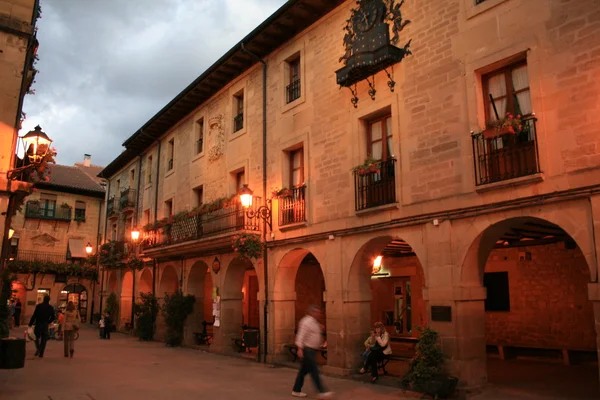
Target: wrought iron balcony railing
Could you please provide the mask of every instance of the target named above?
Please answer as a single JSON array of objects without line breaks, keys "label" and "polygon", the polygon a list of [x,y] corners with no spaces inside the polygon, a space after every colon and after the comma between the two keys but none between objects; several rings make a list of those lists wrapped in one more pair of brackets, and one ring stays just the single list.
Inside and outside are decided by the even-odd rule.
[{"label": "wrought iron balcony railing", "polygon": [[355,209],[358,211],[394,203],[396,202],[395,159],[382,160],[374,164],[374,168],[362,171],[354,171],[355,185]]},{"label": "wrought iron balcony railing", "polygon": [[164,227],[156,231],[145,232],[142,241],[142,248],[147,249],[191,241],[222,234],[247,230],[255,231],[259,230],[259,221],[257,218],[253,219],[248,218],[245,211],[239,203],[232,206],[213,211],[203,215],[191,214],[172,223],[167,227]]},{"label": "wrought iron balcony railing", "polygon": [[129,188],[121,192],[121,196],[119,200],[119,207],[121,211],[133,209],[136,207],[137,191],[134,189]]},{"label": "wrought iron balcony railing", "polygon": [[279,202],[279,225],[283,226],[306,221],[305,208],[305,196],[306,186],[301,186],[291,189],[289,189],[285,196],[279,197],[278,204]]},{"label": "wrought iron balcony railing", "polygon": [[70,221],[71,217],[72,209],[67,207],[57,206],[54,203],[53,207],[49,207],[45,204],[37,201],[28,201],[26,205],[25,217],[35,219],[43,219],[63,221]]},{"label": "wrought iron balcony railing", "polygon": [[523,128],[522,132],[489,138],[485,137],[483,132],[472,135],[472,140],[476,186],[513,179],[538,173],[540,172],[538,150],[536,136],[536,117],[523,118]]},{"label": "wrought iron balcony railing", "polygon": [[286,88],[286,103],[290,103],[299,98],[301,94],[301,84],[300,77],[289,84]]},{"label": "wrought iron balcony railing", "polygon": [[22,261],[27,261],[31,262],[36,261],[41,262],[64,263],[66,262],[66,253],[56,253],[44,252],[32,251],[18,250],[17,254],[16,259]]},{"label": "wrought iron balcony railing", "polygon": [[236,132],[242,129],[244,124],[244,116],[243,112],[240,113],[234,117],[234,132]]},{"label": "wrought iron balcony railing", "polygon": [[117,211],[115,207],[116,200],[114,195],[108,199],[106,207],[107,207],[107,217],[113,217],[117,215]]}]

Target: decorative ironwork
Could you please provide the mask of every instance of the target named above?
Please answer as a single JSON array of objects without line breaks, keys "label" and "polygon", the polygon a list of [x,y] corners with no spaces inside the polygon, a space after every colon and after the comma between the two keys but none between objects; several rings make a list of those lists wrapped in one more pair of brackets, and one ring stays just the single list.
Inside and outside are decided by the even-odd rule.
[{"label": "decorative ironwork", "polygon": [[279,205],[279,225],[282,226],[306,221],[305,208],[305,196],[306,186],[301,186],[289,190],[289,196],[279,197],[278,201]]},{"label": "decorative ironwork", "polygon": [[368,86],[369,84],[369,89],[368,93],[373,101],[374,100],[375,100],[376,91],[375,84],[375,76],[372,77],[373,82],[371,84],[371,82],[367,77]]},{"label": "decorative ironwork", "polygon": [[22,261],[38,261],[43,262],[62,263],[66,262],[66,253],[58,253],[44,252],[32,251],[18,250],[16,259]]},{"label": "decorative ironwork", "polygon": [[286,91],[286,103],[290,103],[299,98],[301,93],[301,83],[300,78],[298,78],[288,85],[287,84]]},{"label": "decorative ironwork", "polygon": [[244,118],[243,111],[236,116],[234,118],[234,132],[236,132],[242,129],[243,128],[243,124]]},{"label": "decorative ironwork", "polygon": [[393,203],[396,203],[395,159],[382,160],[376,163],[377,169],[372,171],[370,170],[362,173],[358,170],[354,172],[355,182],[355,209],[358,211]]},{"label": "decorative ironwork", "polygon": [[117,216],[116,208],[115,207],[115,203],[116,201],[115,196],[112,196],[108,199],[107,204],[107,217],[109,218]]},{"label": "decorative ironwork", "polygon": [[119,208],[121,211],[130,210],[134,209],[136,205],[137,190],[129,188],[121,192],[121,196],[119,200]]},{"label": "decorative ironwork", "polygon": [[353,104],[354,108],[357,108],[359,99],[357,96],[357,89],[356,85],[354,85],[354,89],[351,87],[349,87],[350,90],[352,94],[351,103]]},{"label": "decorative ironwork", "polygon": [[387,84],[391,92],[394,92],[394,90],[396,83],[393,78],[393,65],[392,68],[392,74],[389,73],[387,69],[387,68],[384,70],[389,80],[388,80]]},{"label": "decorative ironwork", "polygon": [[261,205],[256,209],[250,208],[246,210],[246,216],[250,219],[262,219],[268,225],[270,230],[272,230],[272,214],[270,206],[271,206],[271,201],[269,198],[266,205]]},{"label": "decorative ironwork", "polygon": [[491,138],[485,138],[483,132],[472,135],[472,140],[476,186],[532,175],[540,172],[538,150],[536,136],[536,117],[523,118],[524,129],[519,133],[503,135]]},{"label": "decorative ironwork", "polygon": [[54,203],[54,207],[49,207],[49,205],[41,203],[35,200],[33,201],[28,201],[26,205],[25,216],[26,218],[37,219],[41,219],[63,221],[70,221],[72,209],[67,207],[58,206]]},{"label": "decorative ironwork", "polygon": [[[345,32],[343,42],[345,52],[339,60],[346,66],[336,71],[337,83],[343,87],[350,87],[360,81],[364,80],[401,61],[405,56],[410,55],[410,40],[401,48],[394,46],[400,41],[400,33],[411,20],[404,20],[401,11],[404,0],[398,2],[394,0],[357,0],[358,8],[353,8],[344,28]],[[374,99],[376,91],[373,83],[369,82],[369,95]],[[395,83],[391,75],[386,71],[389,80],[388,87],[393,91]],[[353,90],[352,104],[357,108],[356,90]],[[393,36],[390,40],[390,23]]]}]

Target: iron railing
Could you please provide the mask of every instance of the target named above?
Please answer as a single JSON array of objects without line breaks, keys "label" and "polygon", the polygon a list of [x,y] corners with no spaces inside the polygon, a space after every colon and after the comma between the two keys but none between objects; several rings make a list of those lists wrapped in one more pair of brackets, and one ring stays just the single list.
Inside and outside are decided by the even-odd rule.
[{"label": "iron railing", "polygon": [[285,196],[280,197],[278,201],[279,205],[279,225],[282,226],[306,221],[305,208],[305,194],[306,186],[301,186],[291,189],[289,189]]},{"label": "iron railing", "polygon": [[299,98],[301,93],[301,83],[300,78],[297,78],[297,79],[290,83],[286,88],[286,103],[290,103]]},{"label": "iron railing", "polygon": [[54,208],[46,207],[46,205],[37,201],[27,201],[26,207],[25,218],[46,219],[51,220],[70,221],[71,217],[72,209],[67,207],[57,206],[54,203]]},{"label": "iron railing", "polygon": [[129,188],[121,192],[121,195],[119,201],[119,209],[122,211],[126,209],[130,209],[135,208],[136,204],[137,191],[134,189]]},{"label": "iron railing", "polygon": [[117,215],[115,207],[115,203],[116,201],[115,196],[113,196],[109,198],[107,202],[107,215],[109,218]]},{"label": "iron railing", "polygon": [[259,220],[256,218],[252,219],[248,218],[245,211],[238,202],[237,204],[201,215],[191,214],[174,222],[167,228],[162,228],[157,231],[145,232],[142,241],[142,248],[146,249],[151,248],[158,247],[196,240],[216,235],[246,230],[259,231]]},{"label": "iron railing", "polygon": [[241,112],[236,116],[234,118],[234,132],[236,132],[242,129],[243,127],[244,121],[244,117],[243,112]]},{"label": "iron railing", "polygon": [[362,210],[394,203],[396,202],[395,159],[390,159],[376,162],[373,169],[357,170],[354,171],[355,189],[355,207],[356,211]]},{"label": "iron railing", "polygon": [[540,172],[538,150],[536,136],[536,117],[523,118],[523,130],[518,133],[486,138],[483,132],[472,135],[472,142],[476,185],[483,185],[501,181],[513,179],[538,173]]},{"label": "iron railing", "polygon": [[66,253],[57,253],[43,252],[22,250],[18,250],[16,260],[27,261],[31,262],[35,261],[42,262],[63,263],[66,262]]}]

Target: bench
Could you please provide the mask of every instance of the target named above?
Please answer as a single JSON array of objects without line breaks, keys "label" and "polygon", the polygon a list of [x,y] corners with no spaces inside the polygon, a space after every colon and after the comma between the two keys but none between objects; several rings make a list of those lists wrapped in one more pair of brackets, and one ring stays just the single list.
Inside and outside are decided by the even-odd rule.
[{"label": "bench", "polygon": [[131,322],[126,322],[124,327],[127,332],[131,331],[133,327]]},{"label": "bench", "polygon": [[[241,338],[231,338],[232,342],[238,353],[242,352],[247,351],[251,354],[251,348],[256,346],[248,347],[246,346],[247,342],[246,338],[245,340],[246,331],[251,330],[258,332],[260,328],[256,327],[251,327],[247,325],[243,325],[242,328],[242,334]],[[258,347],[258,342],[256,343]],[[257,340],[258,341],[258,337]]]},{"label": "bench", "polygon": [[197,345],[202,345],[204,344],[209,345],[212,343],[213,335],[213,331],[214,319],[213,322],[204,321],[202,322],[203,328],[202,332],[193,332],[194,337]]},{"label": "bench", "polygon": [[388,373],[386,369],[386,367],[390,361],[404,361],[407,359],[406,358],[396,355],[392,354],[390,355],[384,355],[383,359],[379,360],[377,364],[377,368],[382,371],[384,375],[387,375]]},{"label": "bench", "polygon": [[588,353],[593,356],[595,356],[595,351],[589,350],[568,349],[552,347],[541,347],[512,345],[489,344],[487,346],[489,354],[491,349],[496,348],[498,352],[490,352],[497,354],[501,360],[505,360],[514,359],[518,357],[531,357],[551,359],[561,360],[565,366],[570,366],[574,364],[574,359],[581,358],[585,358]]},{"label": "bench", "polygon": [[[288,349],[293,358],[293,362],[296,362],[298,358],[298,347],[294,344],[286,344],[285,343],[284,348]],[[319,351],[322,356],[326,361],[327,359],[327,347],[322,347]]]}]

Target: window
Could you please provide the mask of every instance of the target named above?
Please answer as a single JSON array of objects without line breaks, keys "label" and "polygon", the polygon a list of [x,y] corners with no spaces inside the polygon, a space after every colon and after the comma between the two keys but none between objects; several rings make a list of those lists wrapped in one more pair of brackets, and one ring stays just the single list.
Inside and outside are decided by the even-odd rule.
[{"label": "window", "polygon": [[496,110],[500,119],[504,117],[507,113],[511,113],[515,115],[528,115],[532,113],[529,87],[527,65],[525,60],[498,70],[483,76],[483,81],[486,109],[486,120],[496,120]]},{"label": "window", "polygon": [[197,132],[198,130],[197,139],[197,147],[196,151],[198,155],[199,154],[203,152],[204,136],[204,118],[201,118],[196,122],[197,126]]},{"label": "window", "polygon": [[375,160],[381,160],[385,161],[392,157],[393,142],[392,137],[391,120],[391,116],[388,116],[374,120],[368,122],[367,142],[367,153]]},{"label": "window", "polygon": [[40,197],[40,216],[48,217],[53,218],[56,214],[56,208],[57,196],[52,194],[46,194],[42,193]]},{"label": "window", "polygon": [[304,183],[304,159],[303,148],[301,148],[290,152],[290,188],[298,187]]},{"label": "window", "polygon": [[172,199],[170,200],[165,201],[164,216],[167,217],[173,215],[173,201]]},{"label": "window", "polygon": [[150,210],[148,209],[146,210],[144,210],[144,221],[145,225],[148,225],[150,222]]},{"label": "window", "polygon": [[130,179],[129,186],[132,187],[134,186],[135,178],[135,169],[132,169],[130,172]]},{"label": "window", "polygon": [[117,224],[113,224],[112,226],[111,233],[111,237],[113,241],[117,240]]},{"label": "window", "polygon": [[237,172],[235,176],[236,176],[236,194],[241,189],[245,183],[245,171],[243,170],[238,172]]},{"label": "window", "polygon": [[75,212],[74,217],[75,221],[85,221],[86,217],[86,205],[84,202],[80,201],[76,201],[75,206]]},{"label": "window", "polygon": [[491,273],[484,273],[483,284],[487,291],[487,297],[485,301],[485,311],[510,311],[509,277],[507,272],[495,272]]},{"label": "window", "polygon": [[290,103],[299,98],[301,93],[300,65],[300,57],[296,55],[296,57],[287,62],[289,71],[288,82],[286,89],[286,103]]},{"label": "window", "polygon": [[121,183],[119,178],[116,182],[116,194],[120,194],[121,187]]},{"label": "window", "polygon": [[170,139],[168,143],[168,164],[167,171],[169,171],[173,169],[174,165],[174,139]]},{"label": "window", "polygon": [[244,106],[244,95],[243,90],[234,96],[234,133],[242,129],[244,125],[244,112],[243,114]]},{"label": "window", "polygon": [[203,186],[198,186],[200,187],[196,188],[193,190],[194,194],[195,206],[197,207],[202,205],[203,203]]},{"label": "window", "polygon": [[152,156],[148,156],[147,163],[146,171],[147,179],[147,184],[151,184],[152,182],[152,162],[153,160]]}]

